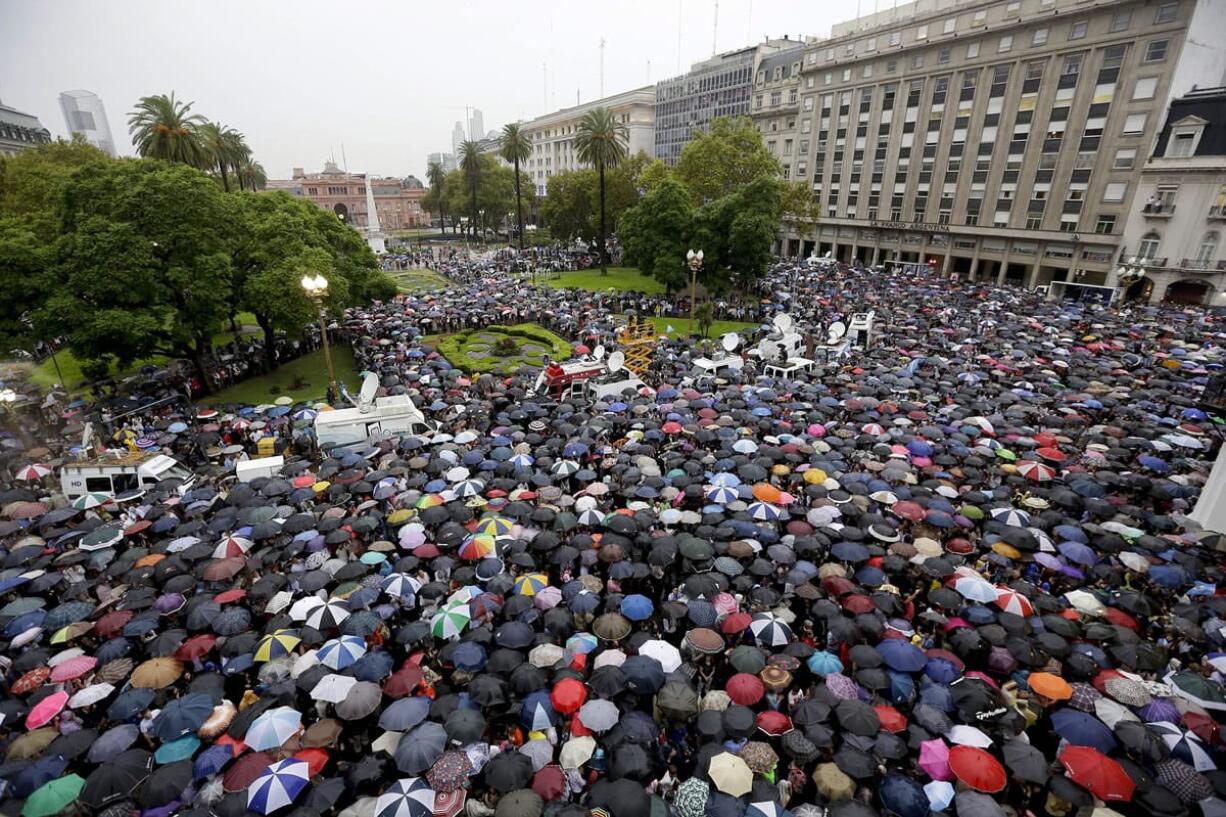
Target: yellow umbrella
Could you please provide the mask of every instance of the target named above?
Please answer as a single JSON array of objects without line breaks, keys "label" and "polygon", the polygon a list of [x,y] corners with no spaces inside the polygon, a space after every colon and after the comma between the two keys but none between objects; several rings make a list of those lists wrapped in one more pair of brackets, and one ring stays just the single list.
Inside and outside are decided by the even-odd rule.
[{"label": "yellow umbrella", "polygon": [[1004,542],[997,542],[993,544],[991,549],[996,553],[1010,559],[1019,559],[1021,556],[1020,552],[1012,546]]},{"label": "yellow umbrella", "polygon": [[290,655],[302,640],[285,630],[279,630],[274,633],[266,636],[261,640],[254,655],[254,662],[266,662]]},{"label": "yellow umbrella", "polygon": [[55,738],[59,736],[59,730],[54,727],[43,727],[27,733],[15,739],[8,749],[5,755],[5,760],[26,760],[39,756]]},{"label": "yellow umbrella", "polygon": [[413,511],[401,508],[394,511],[386,517],[387,524],[394,525],[400,524],[410,519],[413,515]]},{"label": "yellow umbrella", "polygon": [[176,659],[165,657],[158,657],[146,661],[137,667],[131,677],[131,686],[139,688],[145,688],[158,689],[167,687],[180,677],[184,669],[184,665]]},{"label": "yellow umbrella", "polygon": [[818,790],[826,799],[831,801],[849,799],[855,794],[855,784],[853,780],[833,763],[823,763],[817,767],[812,776]]},{"label": "yellow umbrella", "polygon": [[819,468],[811,468],[805,470],[802,477],[803,481],[809,484],[815,485],[823,483],[828,477],[827,473],[823,470]]},{"label": "yellow umbrella", "polygon": [[750,792],[752,788],[753,773],[747,764],[738,756],[725,751],[713,757],[709,766],[709,777],[719,790],[734,797],[739,797]]},{"label": "yellow umbrella", "polygon": [[71,640],[91,631],[93,627],[93,622],[83,621],[67,625],[54,633],[50,640],[52,644],[65,643]]}]

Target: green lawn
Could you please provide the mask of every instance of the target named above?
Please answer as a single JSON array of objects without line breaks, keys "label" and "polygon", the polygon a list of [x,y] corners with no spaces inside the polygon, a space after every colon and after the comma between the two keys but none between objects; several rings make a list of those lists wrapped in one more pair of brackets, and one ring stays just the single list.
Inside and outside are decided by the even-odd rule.
[{"label": "green lawn", "polygon": [[586,270],[563,272],[558,279],[545,279],[543,275],[538,275],[538,281],[554,289],[577,288],[593,291],[602,291],[610,289],[622,291],[634,291],[652,294],[662,293],[666,290],[660,282],[639,272],[635,267],[608,267],[608,276],[602,276],[598,268]]},{"label": "green lawn", "polygon": [[[198,401],[206,405],[250,404],[254,405],[273,402],[277,397],[287,395],[296,401],[321,400],[325,397],[328,385],[327,367],[322,349],[286,363],[270,374],[249,379]],[[331,351],[337,380],[346,384],[351,394],[355,394],[360,386],[356,364],[351,349],[345,344],[332,344]],[[299,377],[304,381],[294,386]]]},{"label": "green lawn", "polygon": [[[494,372],[502,374],[513,373],[525,365],[539,368],[545,355],[553,360],[565,360],[571,356],[571,346],[566,340],[532,322],[509,327],[494,326],[435,337],[428,340],[454,366],[468,373]],[[494,346],[507,337],[516,344],[516,354],[502,354]]]},{"label": "green lawn", "polygon": [[449,282],[438,273],[428,269],[420,268],[406,270],[392,271],[388,273],[397,283],[400,292],[414,294],[447,287]]},{"label": "green lawn", "polygon": [[[79,385],[86,379],[81,370],[80,363],[70,351],[62,350],[55,355],[55,362],[49,357],[31,369],[28,381],[41,388],[48,388],[59,385],[60,379],[56,369],[56,361],[63,376],[63,380],[70,392],[80,391],[88,393],[89,389],[78,389]],[[122,368],[112,364],[109,374],[113,377],[125,377],[135,372],[145,365],[150,364],[158,365],[166,360],[161,356],[155,356],[149,360],[139,361]],[[261,332],[256,322],[254,315],[248,312],[240,312],[237,317],[240,334],[257,334]],[[213,336],[213,346],[223,346],[231,342],[235,337],[228,324]]]},{"label": "green lawn", "polygon": [[[700,333],[696,321],[691,329],[691,322],[689,318],[652,317],[647,319],[655,326],[658,335],[665,335],[674,339]],[[738,332],[743,330],[755,328],[758,324],[723,320],[712,321],[708,334],[710,338],[716,339],[728,332]],[[673,331],[668,331],[671,325]]]}]

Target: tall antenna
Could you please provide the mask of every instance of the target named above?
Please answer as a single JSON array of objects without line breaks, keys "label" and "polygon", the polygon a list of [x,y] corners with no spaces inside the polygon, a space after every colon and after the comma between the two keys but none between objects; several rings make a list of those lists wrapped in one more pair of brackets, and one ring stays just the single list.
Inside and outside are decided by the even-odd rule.
[{"label": "tall antenna", "polygon": [[604,58],[606,41],[604,37],[601,37],[599,42],[600,56],[600,69],[599,98],[603,99],[604,95]]},{"label": "tall antenna", "polygon": [[683,4],[684,0],[678,0],[677,33],[677,53],[676,72],[679,76],[681,72],[682,25],[683,15]]},{"label": "tall antenna", "polygon": [[713,34],[712,56],[717,53],[718,18],[719,8],[718,0],[715,0],[714,7]]},{"label": "tall antenna", "polygon": [[651,84],[651,60],[647,58],[646,65],[646,80],[647,84]]},{"label": "tall antenna", "polygon": [[343,163],[344,169],[346,174],[348,174],[348,170],[347,159],[343,142],[341,142],[342,153]]}]

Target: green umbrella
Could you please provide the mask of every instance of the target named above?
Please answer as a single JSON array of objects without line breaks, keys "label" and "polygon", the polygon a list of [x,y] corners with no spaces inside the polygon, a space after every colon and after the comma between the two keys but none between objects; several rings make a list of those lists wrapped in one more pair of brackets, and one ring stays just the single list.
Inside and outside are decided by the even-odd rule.
[{"label": "green umbrella", "polygon": [[72,501],[72,507],[78,510],[88,510],[106,504],[111,501],[111,497],[107,494],[99,493],[86,493]]},{"label": "green umbrella", "polygon": [[47,782],[28,796],[21,812],[22,817],[49,817],[60,812],[77,798],[86,781],[76,773]]},{"label": "green umbrella", "polygon": [[996,457],[1009,461],[1014,461],[1017,459],[1017,455],[1009,449],[999,448],[995,450]]}]

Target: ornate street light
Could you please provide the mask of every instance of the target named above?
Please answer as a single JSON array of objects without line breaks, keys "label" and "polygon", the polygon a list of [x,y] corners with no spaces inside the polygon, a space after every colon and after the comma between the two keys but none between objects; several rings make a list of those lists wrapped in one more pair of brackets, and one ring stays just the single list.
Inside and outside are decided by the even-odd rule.
[{"label": "ornate street light", "polygon": [[696,277],[703,264],[704,254],[701,249],[697,250],[690,249],[687,253],[687,261],[691,274],[691,282],[690,293],[691,297],[690,308],[691,332],[693,329],[692,325],[696,300]]},{"label": "ornate street light", "polygon": [[318,309],[319,322],[329,381],[330,391],[334,400],[339,395],[330,350],[327,327],[326,312],[324,301],[328,291],[328,282],[325,277],[318,273],[313,276],[305,273],[300,283],[306,295],[314,302]]}]

